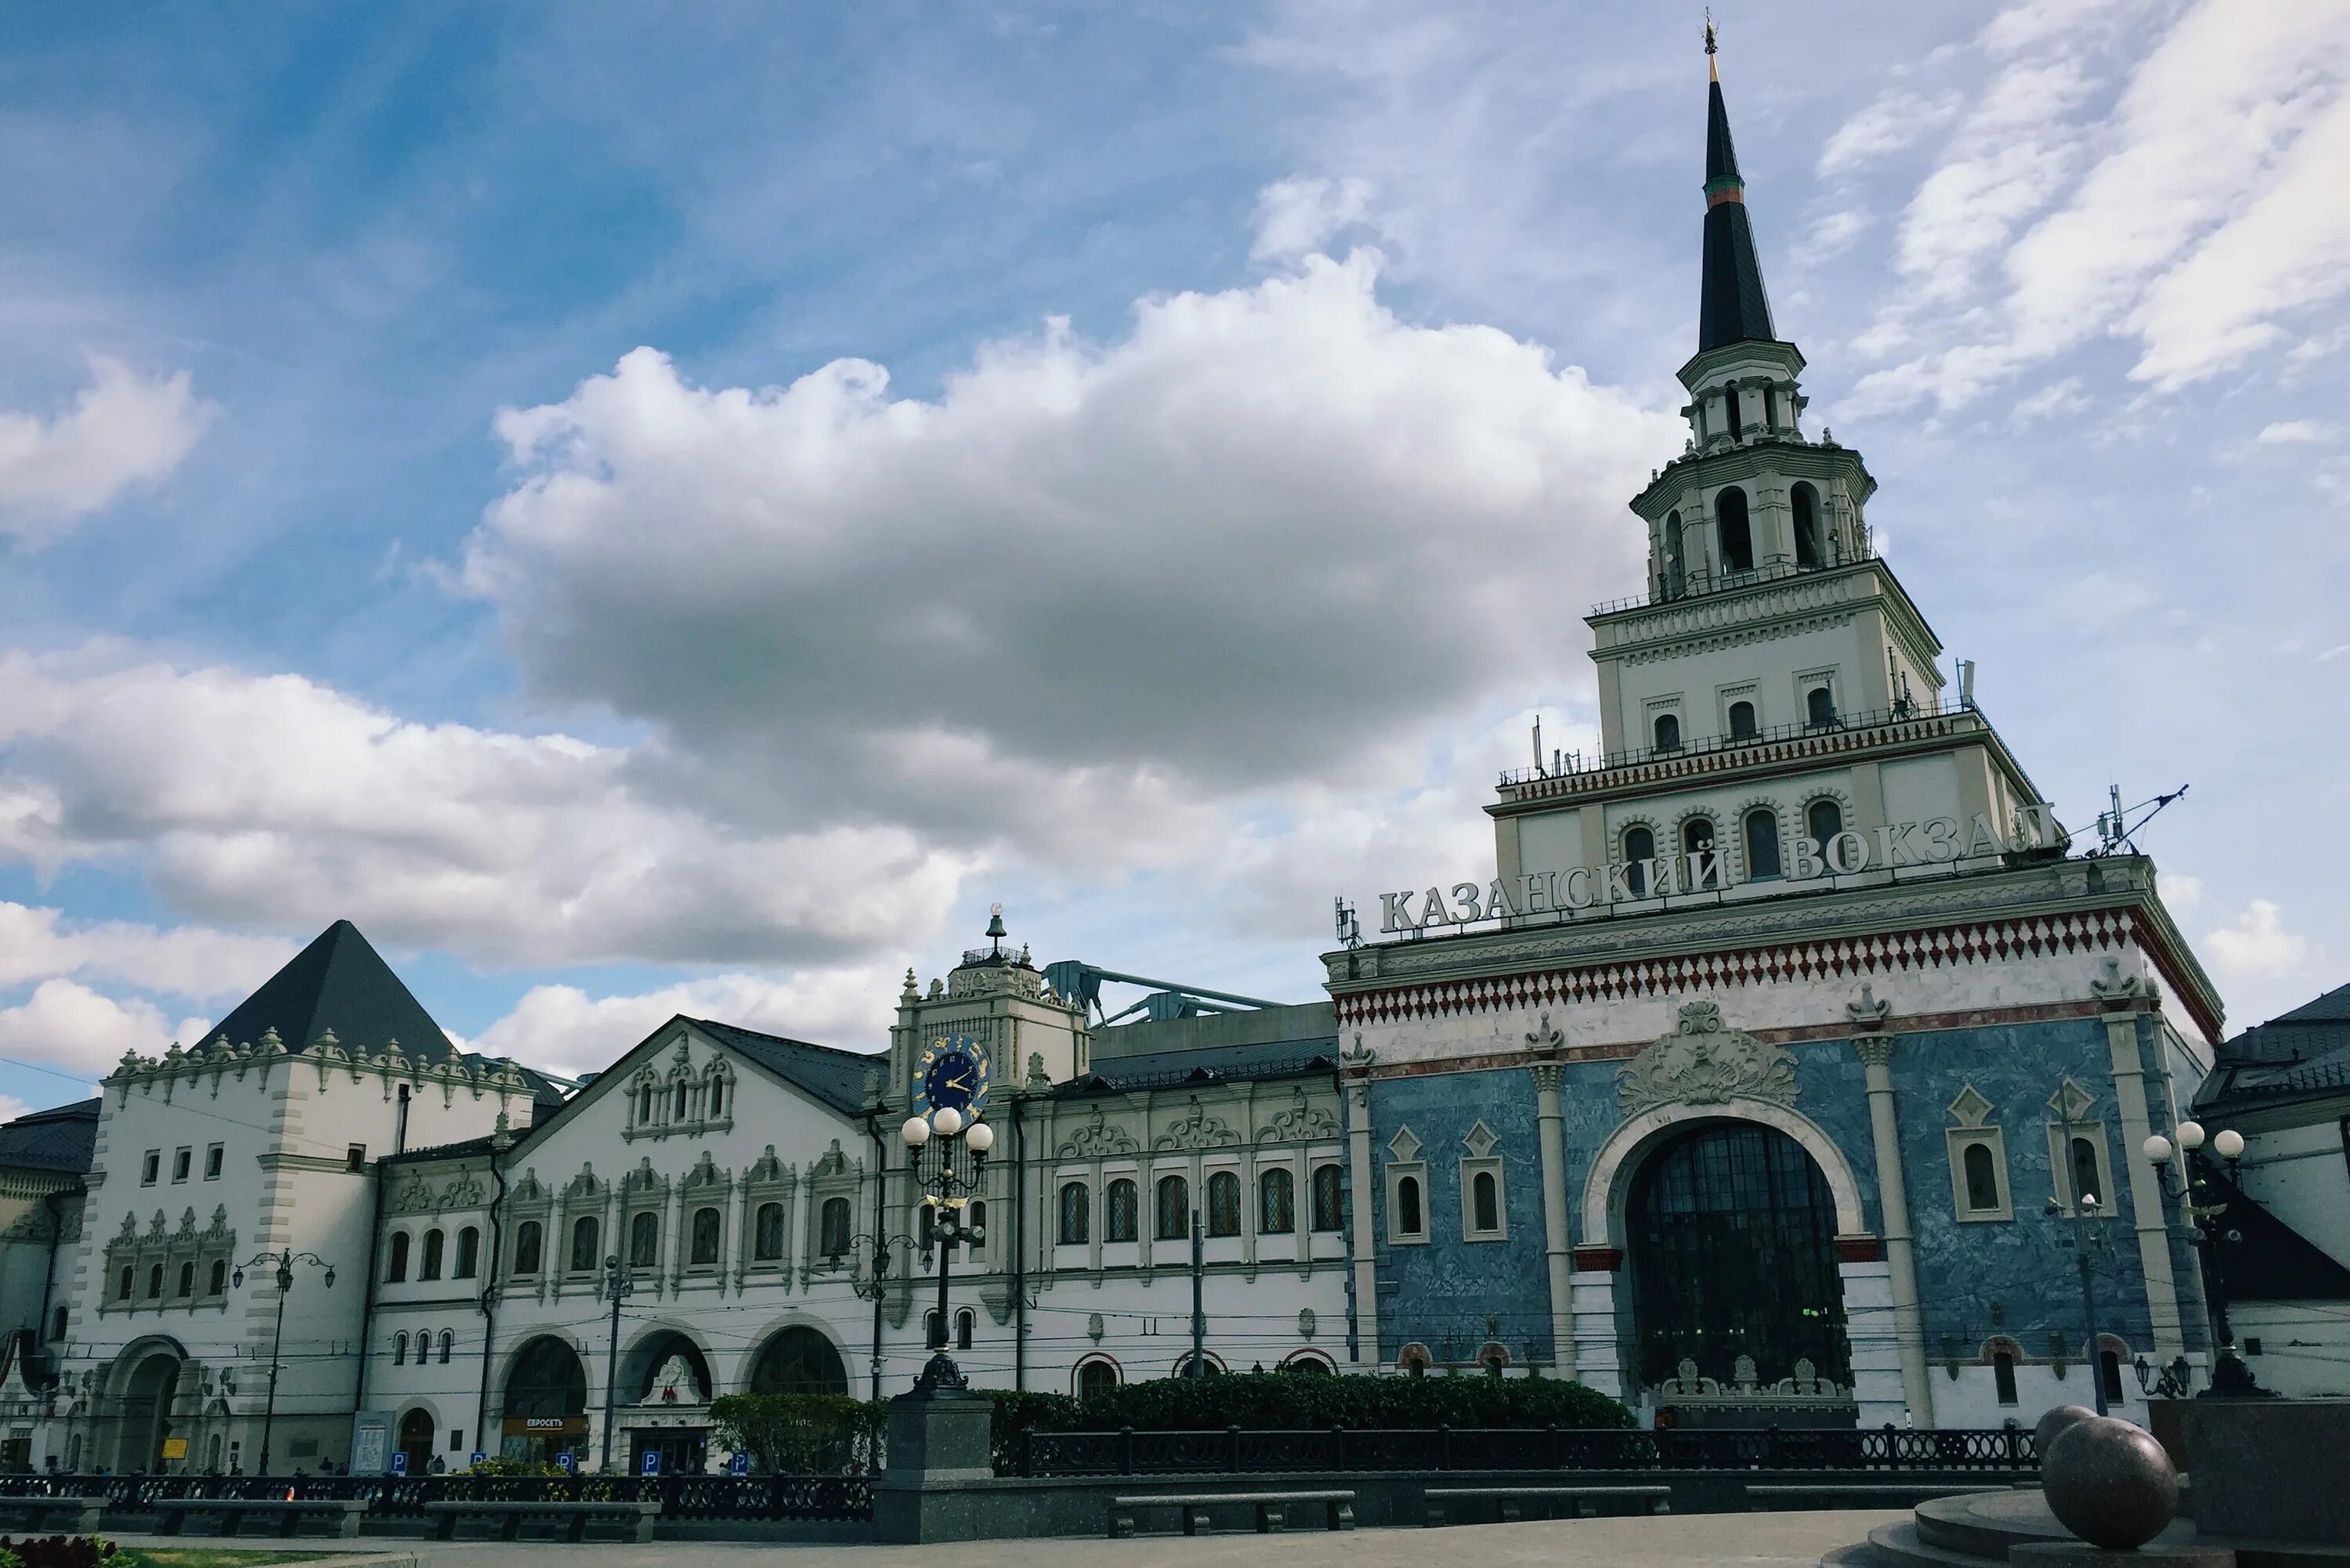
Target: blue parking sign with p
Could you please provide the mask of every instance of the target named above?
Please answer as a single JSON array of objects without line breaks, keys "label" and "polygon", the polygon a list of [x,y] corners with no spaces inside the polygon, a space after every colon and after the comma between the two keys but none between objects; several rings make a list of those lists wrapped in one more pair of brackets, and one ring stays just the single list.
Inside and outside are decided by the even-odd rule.
[{"label": "blue parking sign with p", "polygon": [[646,1476],[657,1476],[660,1472],[660,1454],[658,1450],[649,1450],[641,1456],[641,1473]]},{"label": "blue parking sign with p", "polygon": [[736,1452],[731,1456],[729,1466],[730,1473],[738,1476],[747,1475],[750,1457],[746,1452]]},{"label": "blue parking sign with p", "polygon": [[395,1450],[391,1456],[391,1473],[395,1475],[405,1475],[408,1468],[408,1455],[403,1451]]},{"label": "blue parking sign with p", "polygon": [[473,1467],[481,1467],[485,1461],[486,1457],[484,1451],[475,1450],[469,1455],[469,1466]]}]

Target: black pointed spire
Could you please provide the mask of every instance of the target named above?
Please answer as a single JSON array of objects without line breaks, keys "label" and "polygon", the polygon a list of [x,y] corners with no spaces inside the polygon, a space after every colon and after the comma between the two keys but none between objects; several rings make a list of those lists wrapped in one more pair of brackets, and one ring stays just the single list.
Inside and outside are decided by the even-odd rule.
[{"label": "black pointed spire", "polygon": [[1714,58],[1717,44],[1710,18],[1705,30],[1710,78],[1704,229],[1699,352],[1742,340],[1776,340],[1742,193],[1743,189]]}]

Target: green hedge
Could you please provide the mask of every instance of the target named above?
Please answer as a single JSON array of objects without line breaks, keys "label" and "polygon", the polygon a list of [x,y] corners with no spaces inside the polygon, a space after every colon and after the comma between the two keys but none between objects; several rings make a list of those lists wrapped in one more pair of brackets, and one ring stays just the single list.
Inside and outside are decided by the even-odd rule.
[{"label": "green hedge", "polygon": [[723,1446],[751,1453],[754,1469],[761,1473],[867,1473],[882,1468],[887,1405],[843,1396],[804,1394],[743,1394],[720,1397],[710,1406],[713,1434]]},{"label": "green hedge", "polygon": [[1328,1429],[1525,1428],[1621,1429],[1634,1425],[1630,1413],[1619,1403],[1578,1383],[1548,1378],[1499,1378],[1482,1376],[1411,1377],[1271,1372],[1128,1383],[1087,1398],[1057,1394],[993,1391],[993,1439],[998,1464],[1013,1461],[1026,1431],[1219,1430],[1232,1427],[1254,1430]]}]

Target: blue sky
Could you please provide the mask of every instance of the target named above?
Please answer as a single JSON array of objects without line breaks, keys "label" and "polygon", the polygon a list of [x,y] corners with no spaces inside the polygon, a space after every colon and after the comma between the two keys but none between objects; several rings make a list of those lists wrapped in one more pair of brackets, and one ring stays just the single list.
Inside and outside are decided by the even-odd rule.
[{"label": "blue sky", "polygon": [[[1271,0],[1252,5],[530,6],[7,8],[0,38],[0,1096],[50,1102],[129,1049],[191,1037],[331,918],[356,919],[457,1034],[555,1066],[593,1067],[681,1008],[845,1044],[874,1044],[903,969],[941,973],[1000,898],[1039,959],[1069,957],[1263,995],[1313,995],[1331,894],[1420,883],[1490,855],[1482,801],[1538,710],[1566,745],[1591,728],[1585,608],[1639,586],[1632,489],[1679,446],[1672,372],[1693,345],[1703,100],[1698,6]],[[1722,5],[1723,75],[1779,327],[1808,354],[1809,421],[1867,454],[1883,548],[1953,655],[1979,660],[1981,702],[2067,821],[2193,782],[2143,841],[2241,1027],[2339,982],[2350,927],[2315,842],[2344,808],[2350,223],[2334,189],[2350,154],[2345,0],[2028,0],[2002,5]]]}]

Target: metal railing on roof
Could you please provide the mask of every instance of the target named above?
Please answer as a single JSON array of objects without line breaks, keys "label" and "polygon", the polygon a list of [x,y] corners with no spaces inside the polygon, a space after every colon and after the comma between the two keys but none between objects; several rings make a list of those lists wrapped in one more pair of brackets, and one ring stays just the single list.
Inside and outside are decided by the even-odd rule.
[{"label": "metal railing on roof", "polygon": [[1500,774],[1500,786],[1505,788],[1646,763],[1745,751],[1795,740],[1858,735],[1863,732],[1931,720],[1971,716],[1988,727],[1989,722],[1977,705],[1936,701],[1901,704],[1887,710],[1842,713],[1824,722],[1792,723],[1760,728],[1749,735],[1703,737],[1669,747],[1636,747],[1588,756],[1569,753],[1565,767],[1511,769]]},{"label": "metal railing on roof", "polygon": [[1755,585],[1835,571],[1856,563],[1875,558],[1866,525],[1859,527],[1860,549],[1848,556],[1835,552],[1833,535],[1830,540],[1832,559],[1805,565],[1790,556],[1775,555],[1765,557],[1753,568],[1711,573],[1700,571],[1688,572],[1679,589],[1653,590],[1594,605],[1588,614],[1595,618],[1635,609],[1655,607]]}]

